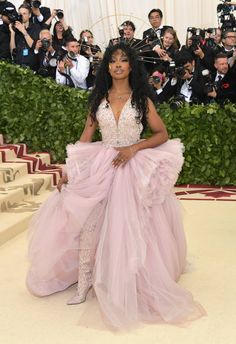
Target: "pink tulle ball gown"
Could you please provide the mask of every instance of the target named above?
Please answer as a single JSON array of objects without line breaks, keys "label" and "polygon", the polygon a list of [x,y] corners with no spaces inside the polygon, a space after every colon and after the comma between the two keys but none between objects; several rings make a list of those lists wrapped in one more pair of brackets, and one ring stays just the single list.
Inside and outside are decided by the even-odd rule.
[{"label": "pink tulle ball gown", "polygon": [[194,301],[191,293],[180,286],[177,282],[186,265],[186,245],[179,204],[173,192],[173,188],[183,163],[183,147],[179,139],[171,140],[155,148],[141,150],[122,167],[114,168],[111,162],[118,153],[113,147],[130,145],[139,141],[143,126],[136,118],[136,111],[129,98],[124,107],[117,123],[109,105],[104,100],[99,106],[97,117],[103,141],[94,143],[78,143],[67,146],[67,155],[66,167],[69,183],[62,188],[61,194],[56,189],[38,211],[31,222],[29,252],[30,267],[27,276],[27,287],[34,295],[45,296],[63,290],[77,282],[81,264],[78,253],[84,249],[90,262],[89,277],[101,310],[107,323],[116,329],[132,326],[140,322],[153,322],[157,321],[178,324],[200,317],[205,313],[202,307]]}]

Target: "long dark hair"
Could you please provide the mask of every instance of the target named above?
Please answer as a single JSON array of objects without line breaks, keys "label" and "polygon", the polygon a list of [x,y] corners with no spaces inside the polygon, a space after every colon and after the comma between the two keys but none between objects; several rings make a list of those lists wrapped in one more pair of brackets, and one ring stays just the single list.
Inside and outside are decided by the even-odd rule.
[{"label": "long dark hair", "polygon": [[93,121],[96,121],[96,113],[99,106],[101,102],[104,98],[108,101],[108,92],[112,85],[112,80],[111,76],[109,72],[109,64],[111,61],[112,55],[119,49],[123,51],[127,56],[131,67],[131,71],[129,75],[129,83],[132,90],[132,94],[131,101],[132,106],[136,108],[137,112],[137,120],[141,121],[145,129],[147,121],[148,103],[148,98],[154,101],[153,93],[149,84],[147,74],[143,67],[143,63],[138,60],[138,56],[136,51],[128,44],[123,42],[107,48],[104,55],[100,66],[97,72],[95,82],[95,86],[90,95],[89,99],[90,115]]}]

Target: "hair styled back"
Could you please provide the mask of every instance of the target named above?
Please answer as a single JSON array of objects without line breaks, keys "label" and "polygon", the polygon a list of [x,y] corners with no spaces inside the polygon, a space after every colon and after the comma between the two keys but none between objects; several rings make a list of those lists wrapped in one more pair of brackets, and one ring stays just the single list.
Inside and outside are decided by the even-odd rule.
[{"label": "hair styled back", "polygon": [[90,115],[93,120],[96,120],[96,113],[99,106],[101,102],[104,98],[108,101],[108,96],[109,90],[112,85],[112,78],[109,72],[109,63],[111,62],[112,56],[117,50],[121,50],[125,53],[128,58],[131,69],[129,76],[129,83],[132,90],[131,102],[132,106],[136,108],[137,112],[137,119],[141,121],[145,129],[146,123],[146,117],[148,110],[148,97],[154,101],[152,91],[148,81],[147,75],[145,71],[143,66],[143,62],[139,61],[137,53],[129,44],[123,42],[107,48],[104,55],[100,66],[97,72],[95,82],[95,86],[89,98]]}]

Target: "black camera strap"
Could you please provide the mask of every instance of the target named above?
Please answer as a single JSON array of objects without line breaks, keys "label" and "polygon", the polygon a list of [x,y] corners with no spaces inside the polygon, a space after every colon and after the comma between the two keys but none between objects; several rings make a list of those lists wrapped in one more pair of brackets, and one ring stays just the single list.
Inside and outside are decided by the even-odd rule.
[{"label": "black camera strap", "polygon": [[72,88],[75,88],[75,85],[70,75],[69,75],[58,70],[59,73],[66,78],[66,85]]}]

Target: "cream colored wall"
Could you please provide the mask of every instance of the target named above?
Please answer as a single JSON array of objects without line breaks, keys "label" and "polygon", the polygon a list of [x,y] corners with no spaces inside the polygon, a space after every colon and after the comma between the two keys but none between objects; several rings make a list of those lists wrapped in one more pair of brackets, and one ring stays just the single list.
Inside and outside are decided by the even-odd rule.
[{"label": "cream colored wall", "polygon": [[[202,27],[213,27],[217,26],[217,17],[216,8],[221,0],[146,0],[142,1],[138,0],[129,1],[125,0],[42,0],[43,4],[51,8],[64,8],[67,22],[72,26],[77,37],[79,33],[83,29],[88,28],[92,29],[97,43],[103,48],[105,47],[110,38],[117,35],[117,26],[125,20],[129,19],[133,21],[137,27],[136,34],[136,38],[141,38],[143,30],[149,27],[147,16],[148,12],[153,8],[160,8],[164,14],[164,18],[163,23],[171,25],[176,29],[181,43],[185,41],[186,28],[189,26]],[[17,6],[23,1],[13,1]]]}]

